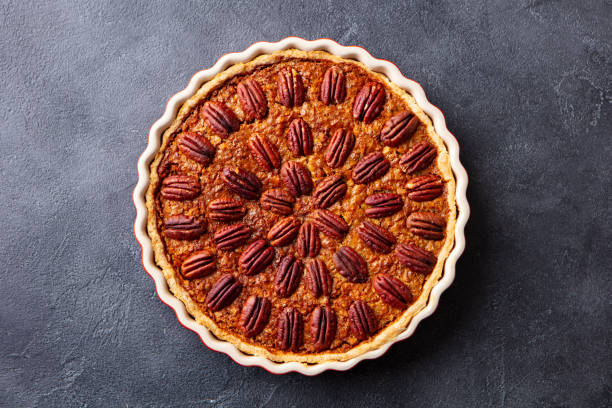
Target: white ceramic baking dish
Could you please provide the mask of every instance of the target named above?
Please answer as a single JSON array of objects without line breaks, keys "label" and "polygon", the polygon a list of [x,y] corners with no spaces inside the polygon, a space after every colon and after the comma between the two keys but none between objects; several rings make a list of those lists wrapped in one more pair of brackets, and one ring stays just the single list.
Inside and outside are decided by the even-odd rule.
[{"label": "white ceramic baking dish", "polygon": [[[213,67],[197,72],[191,79],[187,87],[170,98],[163,114],[153,125],[149,132],[148,146],[139,159],[137,164],[139,179],[132,195],[137,212],[134,228],[135,235],[142,248],[142,260],[144,268],[153,279],[160,299],[174,310],[179,321],[182,325],[198,334],[205,345],[211,349],[227,354],[236,362],[245,366],[258,366],[276,374],[281,374],[294,371],[307,375],[315,375],[327,370],[349,370],[362,360],[378,358],[386,352],[392,344],[410,337],[414,332],[420,321],[429,316],[435,311],[441,295],[453,282],[455,275],[455,265],[465,246],[464,228],[469,216],[469,207],[466,197],[466,191],[468,180],[467,174],[459,159],[459,148],[457,139],[447,130],[443,113],[428,101],[422,88],[418,83],[405,77],[395,65],[389,61],[375,58],[365,49],[355,46],[343,46],[332,40],[324,39],[310,41],[295,37],[289,37],[277,42],[258,42],[239,53],[232,53],[222,56]],[[145,204],[145,197],[150,175],[149,166],[160,146],[163,132],[169,127],[182,104],[189,98],[206,82],[220,72],[237,63],[246,62],[260,55],[293,48],[308,51],[317,50],[326,51],[341,57],[359,61],[372,70],[386,75],[389,79],[412,95],[423,110],[432,120],[436,131],[444,141],[448,150],[451,164],[456,180],[456,202],[458,214],[455,230],[455,244],[445,263],[443,276],[433,288],[426,307],[414,316],[407,328],[393,340],[374,350],[365,353],[347,361],[310,364],[296,362],[278,363],[262,357],[244,354],[231,343],[218,339],[205,327],[197,323],[187,312],[184,304],[170,292],[163,274],[159,267],[155,264],[153,250],[147,231],[147,210]]]}]

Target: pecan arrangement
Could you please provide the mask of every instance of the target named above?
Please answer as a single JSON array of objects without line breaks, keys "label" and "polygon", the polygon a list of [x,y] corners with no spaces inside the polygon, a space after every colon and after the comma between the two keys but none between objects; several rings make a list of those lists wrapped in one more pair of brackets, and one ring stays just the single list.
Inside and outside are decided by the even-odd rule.
[{"label": "pecan arrangement", "polygon": [[176,273],[176,283],[192,302],[188,310],[219,337],[228,339],[248,353],[264,349],[267,356],[279,360],[318,361],[326,352],[347,353],[374,338],[407,313],[421,295],[427,296],[428,281],[435,280],[454,237],[448,227],[454,220],[454,207],[449,204],[455,188],[451,173],[435,160],[441,154],[445,154],[424,114],[414,111],[405,94],[390,86],[382,77],[346,60],[328,58],[315,52],[316,58],[280,56],[269,63],[255,64],[215,84],[194,103],[192,109],[177,119],[177,125],[166,133],[163,146],[151,168],[157,179],[151,185],[150,213],[160,244],[156,249]]}]

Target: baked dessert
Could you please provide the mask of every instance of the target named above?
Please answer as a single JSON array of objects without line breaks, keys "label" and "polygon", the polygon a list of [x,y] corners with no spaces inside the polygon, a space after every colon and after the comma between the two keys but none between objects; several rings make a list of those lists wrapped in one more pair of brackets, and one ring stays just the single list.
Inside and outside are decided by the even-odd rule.
[{"label": "baked dessert", "polygon": [[310,363],[348,360],[392,340],[407,327],[412,317],[426,306],[430,291],[442,275],[444,262],[453,246],[456,214],[454,181],[446,148],[430,121],[412,97],[381,74],[373,72],[360,63],[318,51],[287,50],[258,57],[248,63],[233,65],[207,82],[181,108],[171,126],[165,131],[160,149],[151,165],[151,178],[147,192],[148,232],[153,244],[156,263],[161,267],[170,289],[185,305],[190,314],[219,338],[231,342],[241,351],[276,361],[298,361]]}]

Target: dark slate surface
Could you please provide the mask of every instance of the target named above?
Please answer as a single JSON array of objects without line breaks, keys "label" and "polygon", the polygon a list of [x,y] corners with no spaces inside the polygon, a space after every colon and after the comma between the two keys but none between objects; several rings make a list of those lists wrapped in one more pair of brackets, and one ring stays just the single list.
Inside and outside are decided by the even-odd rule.
[{"label": "dark slate surface", "polygon": [[[612,2],[539,1],[345,2],[312,6],[282,2],[196,3],[88,1],[78,3],[5,1],[0,5],[0,116],[0,180],[2,233],[0,259],[0,407],[270,406],[607,407],[611,404],[612,180]],[[332,38],[344,44],[360,44],[376,56],[394,61],[406,75],[422,83],[431,101],[445,112],[449,128],[460,140],[462,160],[472,179],[468,192],[473,214],[467,230],[467,251],[458,264],[456,282],[443,297],[438,312],[422,324],[414,337],[394,347],[381,359],[363,363],[348,373],[329,372],[312,379],[297,374],[274,376],[258,368],[242,368],[225,356],[204,348],[197,336],[179,325],[172,310],[158,301],[152,281],[142,268],[132,226],[135,214],[130,195],[137,179],[136,160],[145,147],[149,126],[161,115],[168,97],[184,88],[193,73],[214,63],[223,53],[242,50],[255,41],[280,39],[289,35]]]}]

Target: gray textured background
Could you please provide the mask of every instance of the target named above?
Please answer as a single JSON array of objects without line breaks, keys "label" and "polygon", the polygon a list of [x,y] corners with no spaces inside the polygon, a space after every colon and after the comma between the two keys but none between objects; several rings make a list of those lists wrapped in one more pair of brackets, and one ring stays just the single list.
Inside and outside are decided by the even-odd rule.
[{"label": "gray textured background", "polygon": [[[311,5],[276,1],[255,6],[249,2],[187,2],[179,4],[90,0],[81,2],[2,1],[0,7],[0,191],[1,195],[0,312],[0,405],[10,407],[277,406],[554,407],[611,407],[612,266],[612,1],[499,1],[384,2],[349,1]],[[330,372],[312,379],[298,375],[274,376],[258,368],[245,368],[203,346],[197,336],[179,325],[172,310],[160,302],[140,261],[140,249],[131,232],[135,214],[130,195],[137,179],[136,160],[145,147],[149,126],[161,115],[168,97],[185,87],[194,72],[212,65],[223,53],[242,50],[257,40],[276,41],[290,34],[310,38],[328,37],[347,45],[360,44],[377,57],[393,60],[405,74],[421,83],[431,101],[445,112],[449,127],[461,143],[461,158],[472,180],[468,192],[473,214],[467,229],[468,250],[458,263],[456,283],[444,294],[438,312],[422,324],[412,338],[393,347],[383,358],[361,364],[347,374]]]}]

